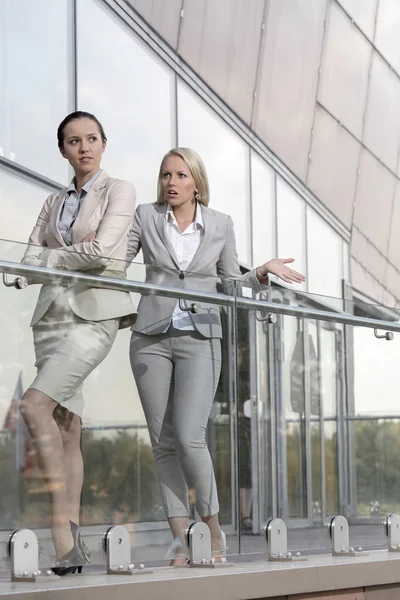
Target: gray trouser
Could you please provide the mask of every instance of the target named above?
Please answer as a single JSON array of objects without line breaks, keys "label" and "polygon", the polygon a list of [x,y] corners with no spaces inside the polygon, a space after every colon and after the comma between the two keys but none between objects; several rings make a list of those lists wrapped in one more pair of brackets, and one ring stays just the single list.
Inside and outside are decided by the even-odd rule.
[{"label": "gray trouser", "polygon": [[219,378],[221,365],[221,348],[219,339],[207,339],[193,331],[180,331],[170,327],[166,333],[155,335],[132,333],[130,352],[130,360],[148,426],[165,511],[167,518],[188,516],[189,507],[188,494],[194,503],[200,516],[211,516],[219,512],[217,492],[212,462],[206,443],[206,428]]}]

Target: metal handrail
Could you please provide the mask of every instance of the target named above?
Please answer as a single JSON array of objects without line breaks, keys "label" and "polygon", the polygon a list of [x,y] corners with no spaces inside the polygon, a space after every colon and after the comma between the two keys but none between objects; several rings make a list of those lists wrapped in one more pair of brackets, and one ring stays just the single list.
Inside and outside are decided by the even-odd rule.
[{"label": "metal handrail", "polygon": [[359,326],[396,332],[400,332],[400,322],[394,322],[357,316],[342,312],[328,311],[295,306],[262,300],[256,300],[217,293],[191,290],[158,285],[124,279],[112,278],[78,272],[61,270],[23,264],[0,260],[0,272],[22,276],[39,278],[41,283],[48,281],[53,284],[55,279],[58,284],[84,283],[88,286],[136,293],[196,301],[201,301],[222,306],[229,306],[247,310],[266,311],[278,314],[338,323],[346,325]]}]

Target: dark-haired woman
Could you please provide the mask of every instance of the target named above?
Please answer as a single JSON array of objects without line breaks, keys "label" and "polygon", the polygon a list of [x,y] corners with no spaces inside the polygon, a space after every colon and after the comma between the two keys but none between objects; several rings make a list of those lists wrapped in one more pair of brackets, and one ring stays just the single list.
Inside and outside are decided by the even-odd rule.
[{"label": "dark-haired woman", "polygon": [[[119,328],[132,324],[136,317],[136,311],[131,301],[129,293],[89,287],[83,283],[64,285],[49,282],[42,286],[32,320],[37,372],[37,376],[22,398],[21,412],[31,434],[38,464],[47,483],[51,504],[51,526],[57,561],[54,570],[59,575],[74,572],[89,560],[87,548],[80,539],[79,521],[80,499],[83,481],[83,466],[80,448],[81,420],[83,408],[82,383],[110,351]],[[107,140],[102,126],[95,116],[84,112],[75,112],[65,118],[58,128],[58,145],[61,153],[74,169],[75,175],[68,187],[50,195],[45,202],[29,240],[29,246],[22,261],[28,264],[77,271],[112,277],[124,277],[128,237],[133,219],[135,204],[135,191],[131,183],[109,177],[100,167]]]}]

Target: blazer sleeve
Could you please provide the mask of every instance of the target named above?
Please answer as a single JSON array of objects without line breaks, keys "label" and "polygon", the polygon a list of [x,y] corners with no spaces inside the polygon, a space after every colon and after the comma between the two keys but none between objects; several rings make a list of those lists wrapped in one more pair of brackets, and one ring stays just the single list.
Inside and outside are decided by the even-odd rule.
[{"label": "blazer sleeve", "polygon": [[[46,225],[48,224],[53,203],[56,196],[52,193],[46,200],[40,212],[36,223],[29,237],[28,244],[21,262],[28,265],[47,267],[47,254],[45,236]],[[44,282],[47,280],[40,280],[40,276],[26,277],[29,285]]]},{"label": "blazer sleeve", "polygon": [[26,248],[22,262],[31,265],[43,265],[43,262],[40,257],[46,244],[44,235],[46,227],[49,221],[49,217],[51,209],[52,201],[55,195],[50,195],[46,200],[40,212],[36,223],[30,235],[28,242],[28,247]]},{"label": "blazer sleeve", "polygon": [[236,290],[235,288],[237,280],[241,283],[248,283],[254,291],[258,292],[265,288],[266,284],[261,285],[258,280],[255,268],[244,274],[241,273],[237,254],[235,235],[234,231],[232,218],[228,215],[226,226],[226,240],[217,264],[217,273],[221,280],[225,293],[234,295]]},{"label": "blazer sleeve", "polygon": [[128,268],[131,262],[132,262],[139,252],[142,246],[141,241],[142,220],[141,211],[141,206],[139,205],[136,210],[135,213],[131,230],[130,231],[126,261],[126,265]]},{"label": "blazer sleeve", "polygon": [[101,267],[106,267],[112,262],[112,258],[126,239],[130,231],[134,214],[136,196],[134,186],[128,182],[119,180],[111,184],[107,208],[101,220],[93,242],[84,242],[65,247],[61,250],[56,249],[48,251],[47,262],[48,267],[70,270],[83,271]]}]

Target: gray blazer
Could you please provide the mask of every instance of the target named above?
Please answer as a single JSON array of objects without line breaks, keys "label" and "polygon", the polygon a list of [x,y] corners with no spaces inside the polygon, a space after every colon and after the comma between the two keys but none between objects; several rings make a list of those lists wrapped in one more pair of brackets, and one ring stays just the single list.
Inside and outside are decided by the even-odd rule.
[{"label": "gray blazer", "polygon": [[[253,289],[260,290],[264,287],[259,284],[254,269],[242,276],[239,266],[232,220],[230,216],[203,206],[201,207],[204,227],[204,236],[187,270],[182,273],[177,258],[166,232],[166,204],[153,203],[139,205],[136,211],[128,244],[127,262],[131,262],[142,247],[146,272],[146,282],[178,288],[209,292],[222,291],[233,291],[234,285],[231,280],[247,281]],[[177,300],[173,298],[162,297],[153,295],[143,295],[138,306],[138,318],[131,330],[152,335],[164,332],[170,323]],[[221,320],[218,306],[207,303],[201,303],[202,311],[198,314],[190,314],[195,329],[206,338],[222,338]]]}]

